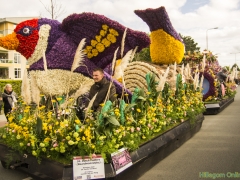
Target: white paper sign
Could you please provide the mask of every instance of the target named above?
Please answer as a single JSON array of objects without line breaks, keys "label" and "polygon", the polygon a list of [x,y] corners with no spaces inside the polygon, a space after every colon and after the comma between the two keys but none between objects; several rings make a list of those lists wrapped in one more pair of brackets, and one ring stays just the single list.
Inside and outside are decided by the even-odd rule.
[{"label": "white paper sign", "polygon": [[73,158],[73,180],[81,180],[96,179],[100,179],[105,178],[104,160],[101,156],[97,156],[91,159],[89,156],[84,156],[83,158],[80,156],[78,156]]},{"label": "white paper sign", "polygon": [[128,151],[126,150],[128,149],[123,148],[121,149],[118,150],[118,151],[111,154],[113,165],[115,169],[116,173],[117,174],[118,174],[132,165],[132,163],[131,156],[130,156]]}]

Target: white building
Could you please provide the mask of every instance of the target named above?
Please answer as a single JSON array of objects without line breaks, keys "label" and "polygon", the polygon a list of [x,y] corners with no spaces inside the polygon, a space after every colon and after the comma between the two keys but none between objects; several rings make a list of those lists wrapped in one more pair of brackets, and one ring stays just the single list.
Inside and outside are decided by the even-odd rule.
[{"label": "white building", "polygon": [[[0,79],[18,79],[18,80],[23,78],[24,69],[28,67],[27,63],[26,58],[16,51],[14,50],[8,50],[1,47],[0,48]],[[12,33],[14,30],[17,24],[23,21],[35,18],[40,18],[38,17],[8,17],[6,18],[0,18],[0,37],[2,37]]]}]

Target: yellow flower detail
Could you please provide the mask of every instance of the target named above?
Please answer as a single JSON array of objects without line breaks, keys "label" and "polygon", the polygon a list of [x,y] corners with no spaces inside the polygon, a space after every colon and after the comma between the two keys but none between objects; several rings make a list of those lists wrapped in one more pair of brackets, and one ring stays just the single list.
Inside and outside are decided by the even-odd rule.
[{"label": "yellow flower detail", "polygon": [[75,120],[76,125],[77,124],[80,124],[81,122],[81,121],[77,119],[78,120]]},{"label": "yellow flower detail", "polygon": [[93,54],[92,53],[88,53],[87,56],[89,59],[93,57]]},{"label": "yellow flower detail", "polygon": [[91,46],[86,46],[86,48],[85,48],[87,52],[91,52],[91,51],[93,47]]},{"label": "yellow flower detail", "polygon": [[95,40],[91,40],[91,44],[94,48],[98,42]]},{"label": "yellow flower detail", "polygon": [[184,54],[184,47],[183,43],[173,37],[167,33],[162,29],[161,29],[153,31],[150,35],[151,41],[150,50],[151,58],[153,63],[162,64],[170,64],[175,62],[178,64],[182,61]]},{"label": "yellow flower detail", "polygon": [[116,37],[114,36],[115,35],[109,34],[108,33],[107,38],[111,43],[115,43],[116,41]]},{"label": "yellow flower detail", "polygon": [[100,34],[103,38],[107,33],[107,31],[103,30],[102,31],[101,29]]},{"label": "yellow flower detail", "polygon": [[51,139],[48,137],[44,139],[44,142],[49,142]]},{"label": "yellow flower detail", "polygon": [[98,41],[96,42],[101,42],[101,40],[102,36],[97,35],[96,37],[95,35],[95,39]]},{"label": "yellow flower detail", "polygon": [[102,24],[102,29],[104,30],[108,30],[108,25],[104,24],[103,26]]},{"label": "yellow flower detail", "polygon": [[119,36],[118,32],[115,30],[111,28],[110,30],[109,28],[109,32],[115,36]]},{"label": "yellow flower detail", "polygon": [[43,125],[42,130],[48,131],[46,130],[48,130],[47,124],[48,125],[47,123],[43,123]]},{"label": "yellow flower detail", "polygon": [[60,97],[56,99],[59,101],[61,101],[63,99]]},{"label": "yellow flower detail", "polygon": [[105,38],[102,40],[102,44],[106,47],[109,47],[111,44],[111,42]]},{"label": "yellow flower detail", "polygon": [[93,49],[92,52],[93,56],[97,56],[98,54],[98,50],[97,49]]},{"label": "yellow flower detail", "polygon": [[141,112],[141,111],[138,107],[136,110],[137,112]]},{"label": "yellow flower detail", "polygon": [[101,43],[99,43],[96,45],[96,49],[99,51],[97,52],[103,52],[105,50],[105,46]]}]

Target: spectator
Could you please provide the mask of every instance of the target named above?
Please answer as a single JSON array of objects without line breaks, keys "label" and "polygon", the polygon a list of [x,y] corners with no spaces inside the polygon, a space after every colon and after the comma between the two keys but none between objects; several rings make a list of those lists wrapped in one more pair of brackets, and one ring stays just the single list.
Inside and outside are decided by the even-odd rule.
[{"label": "spectator", "polygon": [[2,92],[0,92],[0,115],[2,111],[3,100],[2,102]]},{"label": "spectator", "polygon": [[12,85],[10,84],[6,84],[4,90],[4,92],[2,94],[2,98],[4,106],[4,113],[8,121],[8,112],[9,114],[14,106],[14,103],[18,102],[17,101],[17,97],[16,93],[12,90]]}]

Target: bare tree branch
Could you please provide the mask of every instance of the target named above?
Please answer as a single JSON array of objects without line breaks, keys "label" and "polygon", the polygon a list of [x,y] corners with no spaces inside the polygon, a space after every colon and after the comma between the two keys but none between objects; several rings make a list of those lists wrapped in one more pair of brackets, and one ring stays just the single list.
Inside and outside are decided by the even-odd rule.
[{"label": "bare tree branch", "polygon": [[58,5],[57,0],[50,0],[50,5],[47,5],[42,2],[42,0],[39,0],[44,7],[46,11],[50,14],[51,18],[52,19],[56,19],[60,16],[65,13],[65,9],[64,8],[61,3],[60,5],[59,3]]}]

